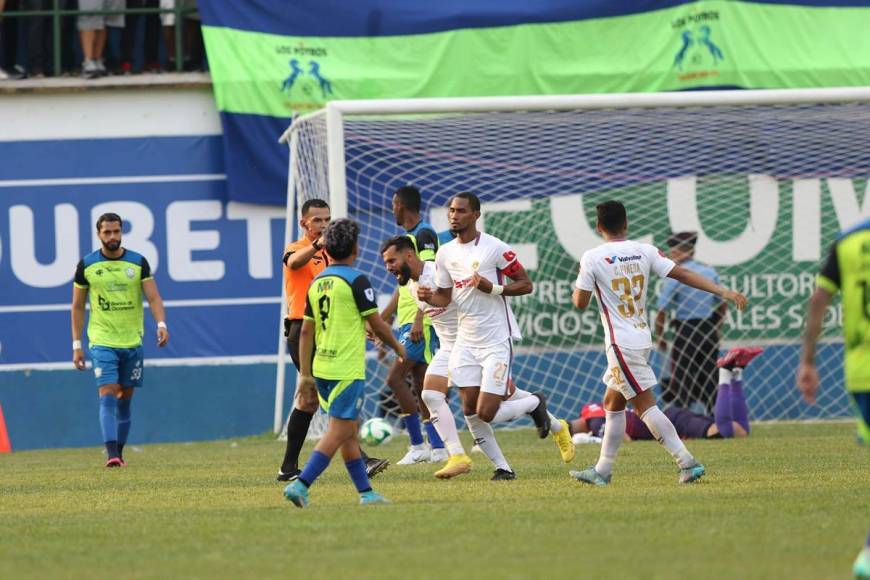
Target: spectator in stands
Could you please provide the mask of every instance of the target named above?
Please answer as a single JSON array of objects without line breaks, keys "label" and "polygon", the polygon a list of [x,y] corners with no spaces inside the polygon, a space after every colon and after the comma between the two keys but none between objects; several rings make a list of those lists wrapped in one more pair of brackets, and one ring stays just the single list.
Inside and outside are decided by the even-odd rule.
[{"label": "spectator in stands", "polygon": [[[688,407],[695,401],[700,402],[708,415],[712,412],[716,390],[715,376],[716,360],[719,350],[719,330],[727,307],[726,303],[714,295],[680,284],[675,280],[668,278],[663,283],[658,300],[658,312],[655,321],[655,331],[659,350],[666,351],[668,347],[664,332],[668,309],[673,311],[673,326],[675,333],[671,355],[671,380],[663,390],[662,399],[669,404]],[[694,253],[697,236],[695,232],[679,232],[671,236],[667,241],[670,257],[678,264],[718,283],[718,274],[714,268],[694,261]]]},{"label": "spectator in stands", "polygon": [[[121,59],[118,72],[128,74],[134,72],[134,57],[137,47],[135,42],[139,33],[139,23],[144,19],[144,41],[142,45],[144,49],[144,72],[159,72],[161,68],[158,50],[161,18],[165,15],[160,15],[156,14],[127,14],[125,26],[122,33],[121,44]],[[159,8],[163,2],[158,0],[127,0],[127,8]]]},{"label": "spectator in stands", "polygon": [[[78,17],[78,27],[84,59],[82,66],[82,76],[89,79],[98,78],[107,74],[104,62],[104,54],[107,37],[106,26],[124,28],[125,20],[123,15],[86,15]],[[114,10],[123,10],[126,6],[126,0],[79,0],[79,9],[85,11]]]},{"label": "spectator in stands", "polygon": [[[3,25],[2,14],[5,7],[5,0],[0,0],[0,54],[5,55],[5,48],[3,40]],[[3,61],[0,61],[0,80],[8,79],[8,74],[4,70],[3,65]]]},{"label": "spectator in stands", "polygon": [[[200,16],[198,10],[184,12],[183,49],[183,71],[197,71],[203,69],[204,47],[201,32]],[[167,49],[169,71],[176,71],[175,13],[163,13],[161,17],[163,28],[164,43]],[[177,4],[183,9],[194,9],[198,6],[196,0],[160,0],[160,7],[164,9],[175,9]]]}]

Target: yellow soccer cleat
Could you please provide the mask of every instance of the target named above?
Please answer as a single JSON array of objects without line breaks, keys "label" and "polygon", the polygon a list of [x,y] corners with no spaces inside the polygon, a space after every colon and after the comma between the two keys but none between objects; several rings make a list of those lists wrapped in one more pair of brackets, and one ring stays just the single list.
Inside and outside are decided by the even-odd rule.
[{"label": "yellow soccer cleat", "polygon": [[465,454],[450,456],[445,466],[434,473],[435,477],[441,479],[448,479],[470,472],[472,467],[472,460]]},{"label": "yellow soccer cleat", "polygon": [[563,428],[557,433],[552,431],[552,435],[557,445],[562,459],[565,463],[569,463],[574,459],[576,452],[575,447],[573,443],[568,424],[565,420],[560,419],[559,422]]}]

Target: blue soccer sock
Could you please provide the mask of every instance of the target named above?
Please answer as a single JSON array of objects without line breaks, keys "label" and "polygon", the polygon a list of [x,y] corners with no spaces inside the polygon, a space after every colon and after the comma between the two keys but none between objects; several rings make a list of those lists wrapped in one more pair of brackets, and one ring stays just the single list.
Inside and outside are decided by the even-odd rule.
[{"label": "blue soccer sock", "polygon": [[361,458],[354,459],[345,463],[346,468],[357,490],[361,494],[372,490],[366,470],[365,461]]},{"label": "blue soccer sock", "polygon": [[117,437],[119,452],[122,455],[123,448],[127,441],[131,425],[131,405],[132,399],[120,399],[117,403]]},{"label": "blue soccer sock", "polygon": [[118,438],[117,413],[117,408],[118,404],[117,399],[114,395],[105,395],[100,397],[99,415],[103,440],[110,458],[118,456],[117,446]]},{"label": "blue soccer sock", "polygon": [[409,414],[403,415],[404,422],[409,435],[410,441],[412,445],[421,445],[425,442],[422,434],[420,418],[418,413]]},{"label": "blue soccer sock", "polygon": [[303,483],[306,487],[310,487],[317,478],[323,473],[330,463],[331,459],[321,452],[314,450],[311,454],[308,461],[305,465],[299,477],[299,481]]},{"label": "blue soccer sock", "polygon": [[433,449],[444,449],[444,443],[440,437],[434,425],[430,420],[425,420],[423,424],[426,430],[428,438],[430,444]]}]

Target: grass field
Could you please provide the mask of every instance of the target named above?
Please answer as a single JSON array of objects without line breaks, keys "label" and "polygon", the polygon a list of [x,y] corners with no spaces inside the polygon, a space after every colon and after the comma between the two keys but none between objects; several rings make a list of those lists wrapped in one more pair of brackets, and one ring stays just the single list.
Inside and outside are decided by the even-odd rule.
[{"label": "grass field", "polygon": [[[128,454],[129,468],[106,471],[97,448],[25,452],[0,457],[0,578],[192,577],[379,578],[846,578],[870,524],[870,479],[868,450],[856,447],[851,423],[758,425],[749,440],[690,442],[690,449],[708,466],[708,475],[700,484],[678,487],[672,459],[653,441],[623,445],[611,487],[587,488],[570,480],[551,440],[539,442],[530,430],[502,432],[499,438],[520,479],[513,482],[489,482],[490,467],[483,455],[475,455],[475,470],[467,476],[444,482],[433,479],[430,465],[391,468],[374,480],[375,488],[396,503],[386,506],[361,507],[340,460],[312,488],[312,506],[302,511],[286,502],[273,476],[284,446],[270,438],[173,445],[149,445]],[[574,466],[585,466],[597,456],[599,446],[580,446]],[[376,450],[395,461],[403,451],[400,441]]]}]

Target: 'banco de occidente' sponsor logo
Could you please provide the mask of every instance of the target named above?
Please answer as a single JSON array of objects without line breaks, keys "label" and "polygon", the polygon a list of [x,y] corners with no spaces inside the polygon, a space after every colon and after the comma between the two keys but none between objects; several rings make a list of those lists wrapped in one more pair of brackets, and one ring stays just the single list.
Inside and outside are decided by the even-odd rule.
[{"label": "'banco de occidente' sponsor logo", "polygon": [[285,76],[278,87],[285,100],[285,107],[295,111],[304,111],[318,109],[334,94],[331,80],[324,69],[325,63],[328,58],[328,49],[322,46],[310,45],[301,40],[295,43],[278,46],[276,52],[279,57],[286,60]]},{"label": "'banco de occidente' sponsor logo", "polygon": [[677,33],[678,47],[675,53],[672,67],[680,81],[689,81],[707,78],[714,78],[719,76],[719,64],[725,60],[725,55],[717,42],[717,31],[721,25],[720,13],[716,10],[693,10],[671,21],[671,29]]}]

